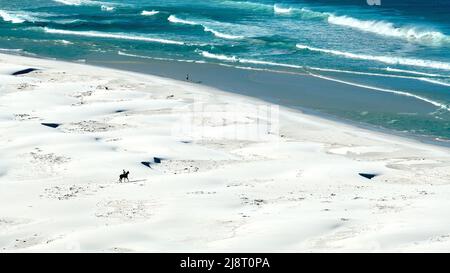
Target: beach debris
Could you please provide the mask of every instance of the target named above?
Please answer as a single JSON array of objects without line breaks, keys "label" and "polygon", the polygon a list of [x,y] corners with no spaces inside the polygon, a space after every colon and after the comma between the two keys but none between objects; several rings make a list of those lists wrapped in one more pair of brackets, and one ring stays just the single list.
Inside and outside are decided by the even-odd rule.
[{"label": "beach debris", "polygon": [[362,173],[358,173],[359,175],[365,178],[370,179],[371,179],[377,176],[378,174]]},{"label": "beach debris", "polygon": [[29,68],[21,70],[20,70],[13,73],[10,75],[16,76],[25,74],[38,70],[37,68]]},{"label": "beach debris", "polygon": [[55,123],[42,123],[40,124],[48,127],[55,128],[56,128],[60,126],[61,126],[61,124]]}]

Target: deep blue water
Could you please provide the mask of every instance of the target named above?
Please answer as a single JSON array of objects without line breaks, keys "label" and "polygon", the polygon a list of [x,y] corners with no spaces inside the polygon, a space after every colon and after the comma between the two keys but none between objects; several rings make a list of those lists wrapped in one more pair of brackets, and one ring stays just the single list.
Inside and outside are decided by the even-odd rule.
[{"label": "deep blue water", "polygon": [[284,0],[274,1],[264,0],[242,1],[220,0],[189,1],[173,0],[132,0],[128,1],[108,0],[101,1],[77,0],[0,0],[0,52],[14,51],[67,60],[79,60],[93,54],[108,54],[146,59],[151,58],[207,62],[252,68],[296,72],[308,72],[359,85],[370,86],[374,92],[385,92],[418,100],[429,105],[429,110],[406,113],[386,111],[382,102],[378,111],[357,113],[347,110],[345,106],[323,110],[334,115],[402,131],[450,139],[450,1],[446,0],[381,0],[381,5],[368,5],[366,0],[302,0]]}]

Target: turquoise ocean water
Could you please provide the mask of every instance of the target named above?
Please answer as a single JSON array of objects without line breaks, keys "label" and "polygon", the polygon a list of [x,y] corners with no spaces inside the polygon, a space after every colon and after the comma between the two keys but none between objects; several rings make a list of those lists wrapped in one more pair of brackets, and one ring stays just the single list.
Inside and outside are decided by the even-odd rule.
[{"label": "turquoise ocean water", "polygon": [[[381,5],[368,5],[366,0],[314,1],[283,0],[277,1],[262,0],[244,1],[219,0],[185,1],[132,0],[128,1],[108,0],[101,1],[87,0],[0,0],[0,52],[22,53],[73,61],[87,58],[95,54],[138,59],[212,63],[234,67],[259,70],[273,70],[285,73],[308,73],[374,92],[389,94],[397,101],[404,99],[404,104],[412,100],[423,106],[414,111],[405,112],[400,103],[394,104],[385,96],[376,109],[361,109],[355,110],[337,102],[333,107],[326,107],[316,102],[314,109],[339,117],[412,134],[427,136],[443,141],[450,141],[450,0],[418,1],[381,0]],[[325,90],[331,97],[339,95],[339,89]],[[323,96],[324,105],[330,105],[329,97]]]}]

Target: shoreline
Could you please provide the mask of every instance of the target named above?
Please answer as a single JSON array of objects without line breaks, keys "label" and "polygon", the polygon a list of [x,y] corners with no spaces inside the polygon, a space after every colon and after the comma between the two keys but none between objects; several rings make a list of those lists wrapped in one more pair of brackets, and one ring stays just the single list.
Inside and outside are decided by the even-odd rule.
[{"label": "shoreline", "polygon": [[[151,75],[76,63],[0,54],[0,150],[0,252],[282,252],[337,252],[448,251],[450,247],[449,230],[450,220],[441,216],[450,213],[450,154],[448,148],[411,139],[365,129],[307,114],[295,109],[275,105],[254,97],[227,92],[216,88]],[[130,171],[130,181],[119,182],[118,177],[122,170]],[[29,68],[42,68],[16,77],[10,74]],[[371,180],[365,174],[376,175]]]},{"label": "shoreline", "polygon": [[[273,100],[240,93],[222,89],[202,82],[188,82],[182,79],[182,75],[178,79],[176,76],[165,74],[161,75],[142,72],[140,69],[134,70],[125,67],[119,68],[115,68],[115,66],[103,66],[98,64],[103,62],[81,62],[61,60],[54,58],[48,58],[43,56],[29,55],[31,56],[8,53],[0,53],[0,55],[6,55],[43,60],[84,66],[85,65],[94,68],[110,69],[113,71],[135,73],[144,76],[148,76],[159,77],[163,79],[168,79],[183,83],[198,85],[203,87],[210,88],[216,92],[227,94],[233,97],[233,95],[257,102],[273,103],[286,110],[317,118],[320,120],[324,120],[343,125],[345,125],[387,136],[390,136],[417,142],[422,144],[438,146],[439,147],[450,148],[450,140],[436,140],[435,137],[414,134],[410,132],[403,132],[375,125],[340,117],[313,109],[300,106],[289,106],[280,104]],[[305,77],[313,77],[306,73],[294,73],[294,75],[301,75]],[[220,64],[208,63],[208,65],[215,66],[220,66]],[[189,65],[197,65],[200,63],[189,63]],[[173,62],[161,61],[171,64]],[[119,66],[124,65],[119,62]],[[272,72],[275,73],[284,73],[282,72]]]},{"label": "shoreline", "polygon": [[[315,109],[314,107],[288,103],[285,101],[281,101],[276,97],[271,97],[267,95],[271,90],[265,91],[265,95],[258,94],[254,91],[249,92],[245,83],[241,86],[228,86],[222,83],[219,84],[213,80],[207,83],[201,80],[199,84],[211,87],[228,93],[247,96],[270,103],[274,103],[303,113],[332,121],[349,125],[364,129],[415,140],[424,143],[450,148],[450,139],[437,139],[440,137],[429,135],[422,135],[411,132],[400,131],[397,129],[389,128],[379,125],[371,124],[365,121],[359,121],[327,112],[323,110]],[[310,79],[317,82],[334,83],[336,80],[329,80],[313,76],[305,72],[282,71],[268,70],[255,71],[242,68],[237,68],[231,65],[227,66],[218,63],[210,62],[206,63],[152,60],[150,63],[146,62],[142,62],[142,68],[140,65],[132,66],[128,66],[124,63],[119,62],[115,66],[114,61],[110,62],[105,62],[93,60],[85,63],[92,65],[106,68],[110,68],[145,74],[146,75],[154,75],[182,81],[184,75],[175,66],[182,64],[187,67],[186,71],[193,67],[200,66],[204,66],[207,68],[199,70],[200,74],[211,68],[212,71],[223,76],[227,74],[225,70],[237,70],[231,74],[247,73],[252,74],[265,73],[261,78],[269,74],[291,75],[295,77],[299,77],[297,84],[302,86],[305,79]],[[357,88],[361,91],[360,87],[344,84],[339,86],[345,90],[348,88]],[[161,65],[165,66],[169,67],[162,72],[156,72]],[[396,96],[393,94],[385,94],[381,91],[374,91],[379,95]],[[143,71],[145,67],[152,67],[149,72]],[[175,67],[176,72],[172,75],[170,71]],[[206,77],[202,77],[203,80],[211,75],[206,73]],[[405,99],[405,97],[401,96],[396,99]],[[312,92],[308,92],[307,96],[312,94]],[[419,104],[424,103],[419,100]],[[227,80],[231,80],[228,76]],[[136,63],[141,63],[137,60]],[[417,100],[413,97],[412,100]]]},{"label": "shoreline", "polygon": [[[231,73],[232,77],[238,77],[239,73],[259,74],[259,71],[245,71],[246,69],[236,68],[232,66],[228,67],[215,63],[203,63],[175,62],[160,60],[150,60],[144,61],[140,58],[124,56],[126,61],[122,62],[118,61],[104,61],[97,56],[88,61],[83,62],[60,60],[43,56],[23,55],[19,52],[18,54],[9,53],[5,55],[19,56],[77,64],[83,64],[97,67],[113,69],[166,78],[184,82],[185,71],[189,71],[193,67],[205,66],[205,69],[200,69],[195,76],[198,76],[208,70],[214,71],[219,74],[224,75],[228,74],[227,69],[238,71]],[[248,92],[246,84],[229,86],[215,79],[209,82],[205,81],[211,74],[206,73],[206,76],[202,77],[200,83],[192,82],[191,83],[198,84],[216,89],[232,94],[241,95],[286,107],[290,109],[331,121],[345,124],[359,128],[385,134],[409,139],[423,143],[449,148],[450,146],[450,139],[443,139],[436,136],[416,134],[411,132],[406,132],[395,129],[369,123],[364,121],[360,121],[330,113],[311,107],[287,103],[269,95],[263,95],[255,93],[255,91]],[[306,73],[302,73],[286,71],[279,71],[277,72],[269,70],[261,73],[276,74],[289,74],[302,77],[297,84],[301,86],[304,79],[313,79],[317,82],[331,82],[328,80],[314,77]],[[376,95],[385,95],[392,96],[392,94],[383,94],[383,91]],[[339,86],[345,90],[346,85]],[[215,71],[216,68],[225,69]],[[401,100],[406,98],[400,95]],[[255,89],[255,87],[247,87],[250,89]],[[176,66],[181,65],[182,69]],[[165,67],[161,71],[158,69]],[[228,75],[227,80],[231,80]],[[138,61],[129,61],[135,59]],[[307,94],[311,95],[312,91]]]}]

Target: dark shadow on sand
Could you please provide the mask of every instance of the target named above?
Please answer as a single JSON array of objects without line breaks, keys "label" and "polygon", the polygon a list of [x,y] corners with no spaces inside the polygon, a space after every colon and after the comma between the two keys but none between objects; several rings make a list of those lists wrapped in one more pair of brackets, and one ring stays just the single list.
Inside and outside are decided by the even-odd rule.
[{"label": "dark shadow on sand", "polygon": [[164,160],[166,159],[163,158],[155,157],[154,156],[153,161],[154,162],[146,161],[141,162],[141,164],[149,168],[153,168],[151,166],[151,164],[159,164]]},{"label": "dark shadow on sand", "polygon": [[151,168],[151,162],[143,162],[145,161],[141,162],[141,164],[149,168]]},{"label": "dark shadow on sand", "polygon": [[41,125],[42,125],[53,128],[57,128],[62,124],[54,123],[41,123]]},{"label": "dark shadow on sand", "polygon": [[365,178],[370,179],[374,178],[375,177],[379,175],[377,174],[361,173],[359,173],[359,175]]},{"label": "dark shadow on sand", "polygon": [[28,68],[23,70],[17,71],[15,72],[10,75],[16,76],[19,75],[27,74],[37,70],[39,69],[33,68]]}]

